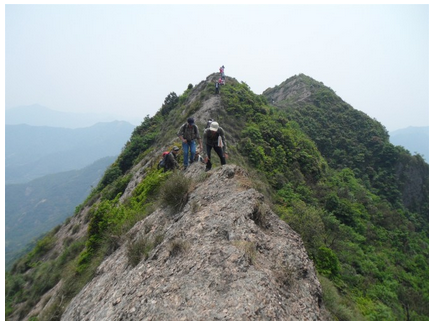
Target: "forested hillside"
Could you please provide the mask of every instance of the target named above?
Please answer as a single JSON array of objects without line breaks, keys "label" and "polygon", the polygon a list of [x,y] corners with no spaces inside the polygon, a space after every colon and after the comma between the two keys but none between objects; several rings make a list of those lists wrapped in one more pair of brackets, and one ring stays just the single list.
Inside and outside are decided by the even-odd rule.
[{"label": "forested hillside", "polygon": [[15,259],[28,248],[34,246],[36,240],[56,226],[61,224],[73,214],[76,206],[84,200],[101,178],[106,168],[112,164],[116,157],[106,157],[82,169],[48,175],[23,184],[7,184],[5,188],[5,262],[8,270]]},{"label": "forested hillside", "polygon": [[[214,74],[196,86],[189,85],[181,96],[170,92],[156,116],[146,118],[135,130],[117,160],[106,172],[102,180],[68,223],[39,242],[33,251],[16,263],[6,279],[7,317],[21,319],[26,318],[59,319],[70,302],[95,275],[99,264],[121,245],[121,237],[138,222],[151,215],[161,204],[158,194],[173,180],[173,174],[164,174],[155,169],[160,153],[178,142],[175,133],[188,117],[194,116],[201,130],[209,116],[214,117],[226,131],[230,156],[228,162],[244,168],[251,174],[248,182],[242,182],[242,189],[252,185],[265,195],[275,213],[301,236],[308,254],[315,264],[323,292],[322,300],[332,320],[429,320],[429,217],[429,166],[418,156],[411,156],[405,149],[392,145],[383,126],[363,113],[355,110],[324,85],[304,75],[295,76],[259,95],[254,94],[247,85],[229,77],[221,88],[219,97],[214,96],[214,82],[220,75]],[[141,246],[142,252],[136,263],[143,261],[159,250],[161,238]],[[286,291],[293,275],[289,275],[285,286]],[[201,109],[212,101],[210,108]],[[40,309],[48,300],[50,305]],[[76,231],[67,235],[75,227]]]}]

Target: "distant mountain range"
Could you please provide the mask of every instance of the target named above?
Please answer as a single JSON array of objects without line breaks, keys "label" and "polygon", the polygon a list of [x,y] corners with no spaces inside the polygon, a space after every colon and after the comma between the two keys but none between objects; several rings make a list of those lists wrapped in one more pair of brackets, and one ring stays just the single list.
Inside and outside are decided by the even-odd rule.
[{"label": "distant mountain range", "polygon": [[54,111],[39,105],[31,105],[7,110],[5,130],[5,175],[6,191],[5,195],[6,223],[6,261],[8,265],[36,239],[72,215],[75,207],[85,199],[93,186],[97,185],[106,168],[113,163],[130,137],[136,126],[124,121],[115,121],[110,117],[97,114],[77,114]]},{"label": "distant mountain range", "polygon": [[406,149],[411,153],[414,154],[418,153],[424,157],[425,161],[429,163],[429,126],[424,127],[410,127],[403,129],[397,130],[390,133],[390,140],[392,144],[402,146]]},{"label": "distant mountain range", "polygon": [[46,175],[71,170],[80,169],[104,157],[118,155],[132,133],[134,126],[127,122],[116,121],[107,123],[99,123],[87,128],[71,129],[42,126],[18,125],[5,125],[5,179],[6,183],[22,183]]},{"label": "distant mountain range", "polygon": [[89,127],[100,122],[110,122],[118,120],[127,121],[137,125],[142,121],[140,120],[130,120],[124,117],[102,113],[79,113],[63,112],[51,109],[37,104],[16,107],[5,110],[5,124],[10,125],[25,124],[35,126],[45,126],[67,128],[78,128]]},{"label": "distant mountain range", "polygon": [[116,157],[106,157],[80,170],[74,170],[45,176],[24,184],[16,184],[6,185],[5,190],[5,217],[6,265],[9,265],[30,243],[40,236],[63,222],[68,217],[72,215],[76,206],[83,202],[90,192],[93,186],[95,187],[109,165],[113,163]]}]

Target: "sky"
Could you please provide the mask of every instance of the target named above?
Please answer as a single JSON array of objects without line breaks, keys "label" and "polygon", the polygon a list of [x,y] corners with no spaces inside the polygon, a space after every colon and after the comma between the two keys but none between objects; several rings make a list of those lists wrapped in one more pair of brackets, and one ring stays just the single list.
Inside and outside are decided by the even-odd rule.
[{"label": "sky", "polygon": [[330,87],[347,103],[382,123],[389,132],[411,126],[429,126],[429,4],[411,5],[380,4],[346,5],[324,4],[318,5],[245,5],[172,5],[126,5],[5,4],[5,108],[36,104],[60,111],[102,113],[114,114],[137,125],[148,115],[153,116],[171,91],[180,96],[190,84],[196,85],[225,65],[225,74],[249,85],[253,92],[260,94],[268,88],[278,85],[290,77],[302,73]]}]

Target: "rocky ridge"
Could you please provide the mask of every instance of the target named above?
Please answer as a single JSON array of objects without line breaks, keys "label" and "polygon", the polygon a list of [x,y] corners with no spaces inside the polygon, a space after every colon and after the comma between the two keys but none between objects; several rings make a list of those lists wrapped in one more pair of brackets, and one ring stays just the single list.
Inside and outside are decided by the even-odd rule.
[{"label": "rocky ridge", "polygon": [[[128,242],[122,245],[100,265],[95,276],[70,303],[62,316],[62,320],[315,320],[323,319],[323,309],[321,305],[321,290],[312,261],[308,257],[300,236],[274,214],[264,200],[263,195],[253,189],[247,173],[242,169],[233,165],[219,167],[206,174],[202,164],[194,164],[186,172],[186,176],[193,178],[194,186],[182,211],[178,211],[167,207],[160,208],[134,226],[128,233]],[[142,259],[134,268],[127,258],[127,247],[141,238],[153,239],[163,235],[162,242],[152,250],[146,260]]]}]

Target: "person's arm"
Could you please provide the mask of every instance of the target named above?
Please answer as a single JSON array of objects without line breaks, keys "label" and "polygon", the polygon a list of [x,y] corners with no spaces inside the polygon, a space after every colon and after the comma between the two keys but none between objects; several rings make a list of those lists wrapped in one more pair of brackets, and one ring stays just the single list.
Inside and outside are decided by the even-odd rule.
[{"label": "person's arm", "polygon": [[186,141],[183,136],[184,136],[184,126],[181,126],[181,127],[178,132],[177,134],[180,139],[183,143],[186,143]]},{"label": "person's arm", "polygon": [[220,134],[223,142],[223,145],[222,150],[223,148],[223,152],[226,156],[228,154],[227,149],[227,144],[225,136],[225,131],[222,129]]},{"label": "person's arm", "polygon": [[203,147],[202,152],[203,150],[203,158],[206,159],[207,155],[207,133],[208,129],[207,128],[204,132],[203,137],[203,144],[202,142]]},{"label": "person's arm", "polygon": [[177,160],[177,156],[175,156],[171,155],[172,160],[174,167],[175,168],[179,168],[179,164]]},{"label": "person's arm", "polygon": [[197,139],[199,143],[199,147],[201,151],[203,147],[202,146],[202,142],[198,126],[195,123],[196,135],[196,139]]}]

